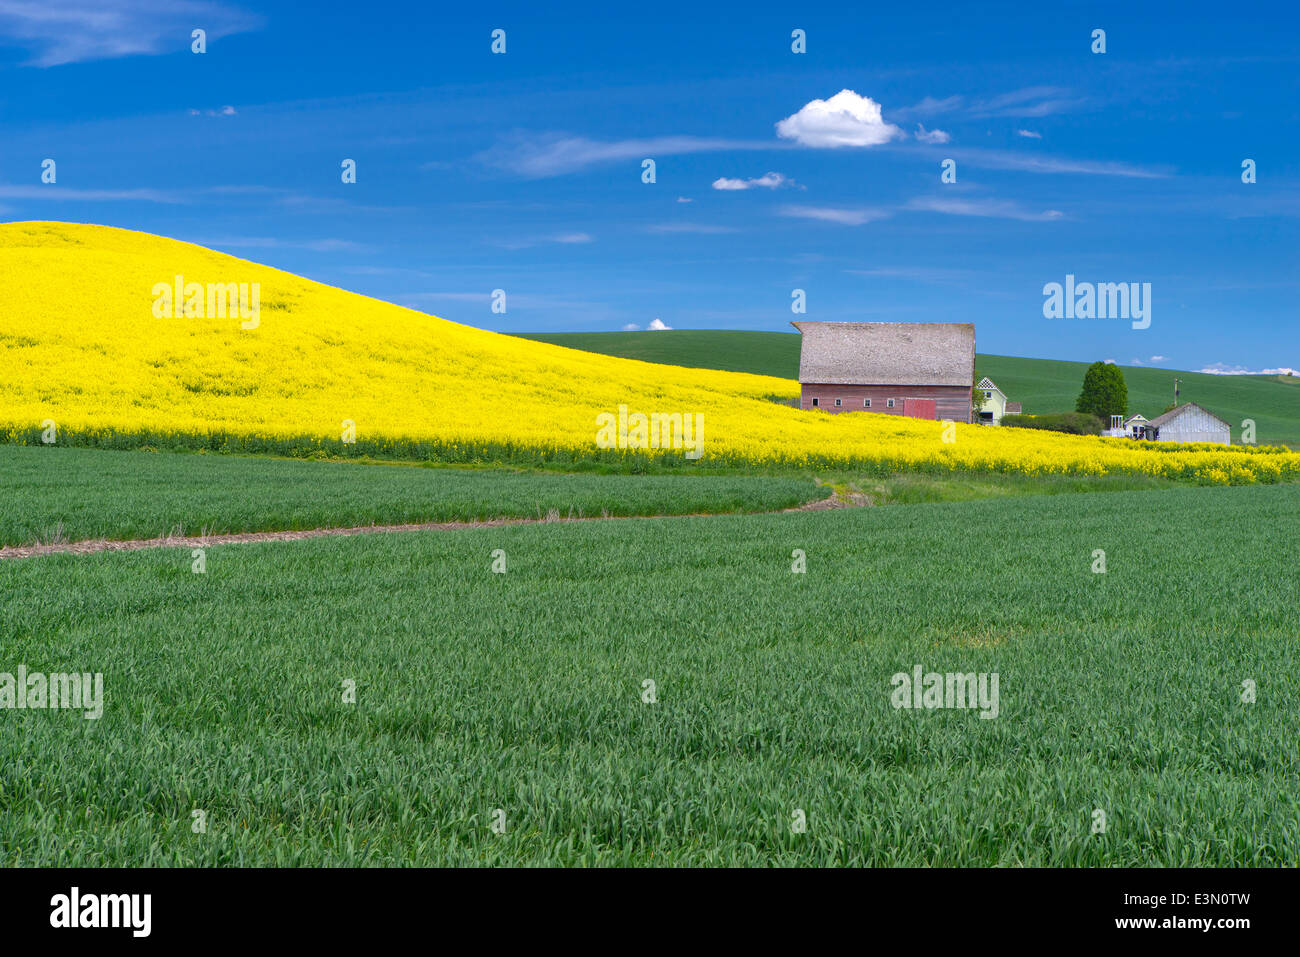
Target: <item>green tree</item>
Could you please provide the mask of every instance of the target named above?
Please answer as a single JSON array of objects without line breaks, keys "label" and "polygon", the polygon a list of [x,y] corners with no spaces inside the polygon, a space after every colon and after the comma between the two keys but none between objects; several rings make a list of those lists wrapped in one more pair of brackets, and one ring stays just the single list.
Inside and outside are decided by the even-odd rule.
[{"label": "green tree", "polygon": [[972,422],[979,423],[979,415],[983,408],[985,402],[984,391],[978,388],[978,384],[983,378],[977,370],[974,373],[974,380],[975,384],[972,389]]},{"label": "green tree", "polygon": [[1116,365],[1099,361],[1091,364],[1085,373],[1082,389],[1076,404],[1076,411],[1096,415],[1108,424],[1111,415],[1127,415],[1128,399],[1127,387],[1121,369]]}]

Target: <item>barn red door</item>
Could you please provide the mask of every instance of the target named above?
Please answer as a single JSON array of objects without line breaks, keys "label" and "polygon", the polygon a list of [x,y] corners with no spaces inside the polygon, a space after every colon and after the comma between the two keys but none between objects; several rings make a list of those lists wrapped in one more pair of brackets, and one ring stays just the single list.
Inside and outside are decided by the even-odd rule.
[{"label": "barn red door", "polygon": [[937,416],[937,402],[933,399],[904,399],[903,406],[903,412],[904,416],[922,419],[935,420]]}]

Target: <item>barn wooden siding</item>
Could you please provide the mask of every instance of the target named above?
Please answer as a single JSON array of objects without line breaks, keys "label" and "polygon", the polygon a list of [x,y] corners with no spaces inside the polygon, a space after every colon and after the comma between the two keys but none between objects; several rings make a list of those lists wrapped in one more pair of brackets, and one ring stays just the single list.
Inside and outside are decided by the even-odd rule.
[{"label": "barn wooden siding", "polygon": [[[832,413],[856,411],[900,415],[904,415],[904,400],[908,398],[933,400],[935,404],[935,418],[970,423],[971,391],[969,386],[899,385],[864,385],[801,383],[801,409],[813,409],[812,398],[819,398],[819,408]],[[895,408],[887,409],[887,399],[896,399]],[[864,409],[864,399],[870,398],[871,409]],[[837,397],[842,400],[842,406],[837,408],[834,401]]]}]

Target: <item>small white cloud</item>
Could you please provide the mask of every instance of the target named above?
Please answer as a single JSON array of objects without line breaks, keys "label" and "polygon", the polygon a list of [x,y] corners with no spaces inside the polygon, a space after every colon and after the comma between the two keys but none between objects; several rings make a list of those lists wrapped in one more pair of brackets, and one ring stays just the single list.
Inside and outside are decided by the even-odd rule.
[{"label": "small white cloud", "polygon": [[804,218],[855,226],[889,217],[889,213],[884,210],[852,208],[815,207],[788,205],[778,209],[779,214],[787,217]]},{"label": "small white cloud", "polygon": [[558,234],[551,237],[552,241],[563,244],[581,244],[593,242],[593,238],[588,234],[584,232]]},{"label": "small white cloud", "polygon": [[638,331],[641,327],[635,323],[628,323],[622,327],[622,331]]},{"label": "small white cloud", "polygon": [[1042,137],[1041,133],[1023,129],[1017,129],[1017,135],[1024,138],[1041,139]]},{"label": "small white cloud", "polygon": [[1168,361],[1167,358],[1161,355],[1152,355],[1149,360],[1154,363]]},{"label": "small white cloud", "polygon": [[898,127],[883,121],[880,104],[868,97],[861,96],[851,90],[843,89],[828,100],[815,99],[804,105],[800,110],[775,124],[778,135],[809,147],[876,146],[905,135]]},{"label": "small white cloud", "polygon": [[693,202],[693,199],[687,197],[681,196],[676,197],[676,203],[689,203]]},{"label": "small white cloud", "polygon": [[1133,358],[1130,363],[1130,365],[1135,366],[1142,366],[1145,364],[1138,358]]},{"label": "small white cloud", "polygon": [[762,188],[775,189],[785,186],[796,186],[794,182],[779,172],[769,172],[760,177],[747,179],[740,179],[721,177],[717,179],[711,184],[713,189],[727,191],[739,191],[754,188]]},{"label": "small white cloud", "polygon": [[671,330],[672,327],[664,323],[660,318],[656,317],[651,321],[647,327],[648,330],[655,331],[662,331]]},{"label": "small white cloud", "polygon": [[1112,358],[1108,358],[1103,360],[1104,364],[1116,364],[1116,360]]},{"label": "small white cloud", "polygon": [[914,134],[915,138],[919,141],[932,144],[941,144],[949,142],[951,138],[947,132],[937,129],[927,131],[923,125],[918,123],[916,132]]}]

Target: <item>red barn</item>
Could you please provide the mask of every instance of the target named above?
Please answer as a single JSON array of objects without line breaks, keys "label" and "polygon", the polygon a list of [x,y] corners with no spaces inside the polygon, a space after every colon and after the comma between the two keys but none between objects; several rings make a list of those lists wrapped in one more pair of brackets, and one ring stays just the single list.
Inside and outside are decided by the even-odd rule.
[{"label": "red barn", "polygon": [[801,407],[831,412],[864,411],[970,423],[975,360],[974,324],[946,323],[824,322],[796,321],[792,324],[802,333],[800,369]]}]

